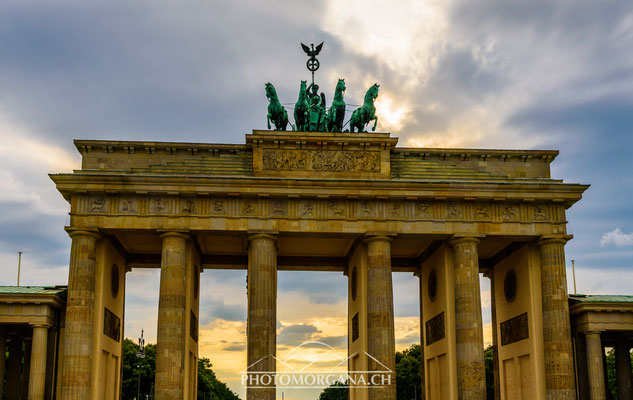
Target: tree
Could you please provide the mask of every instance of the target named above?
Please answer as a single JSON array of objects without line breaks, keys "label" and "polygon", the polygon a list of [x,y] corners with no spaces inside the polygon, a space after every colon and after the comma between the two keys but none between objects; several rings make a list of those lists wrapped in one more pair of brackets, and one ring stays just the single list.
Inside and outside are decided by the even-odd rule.
[{"label": "tree", "polygon": [[336,382],[327,388],[322,391],[318,399],[319,400],[349,400],[349,395],[348,382]]},{"label": "tree", "polygon": [[215,374],[211,369],[212,365],[208,358],[200,358],[198,361],[198,399],[204,399],[239,400],[239,397],[235,393],[230,390],[226,384],[218,380]]},{"label": "tree", "polygon": [[[156,344],[149,344],[145,346],[144,351],[145,357],[141,358],[137,357],[138,346],[135,342],[126,338],[123,343],[123,377],[122,381],[123,399],[128,400],[136,399],[143,400],[147,394],[153,399],[153,392],[155,375],[156,357]],[[201,357],[198,361],[198,399],[227,400],[240,400],[238,396],[228,388],[226,384],[218,380],[212,369],[212,365],[209,359]],[[139,385],[139,374],[140,376],[140,399],[137,398]]]},{"label": "tree", "polygon": [[486,396],[487,400],[494,400],[494,356],[493,345],[489,345],[484,351],[485,372],[486,384]]},{"label": "tree", "polygon": [[404,400],[419,399],[421,391],[421,367],[420,362],[421,352],[421,348],[420,344],[414,344],[401,352],[396,352],[396,387],[398,400]]},{"label": "tree", "polygon": [[140,376],[140,388],[141,398],[144,399],[146,395],[152,395],[155,374],[156,344],[149,344],[145,346],[144,351],[145,357],[141,358],[137,357],[138,346],[135,342],[126,338],[123,344],[123,377],[122,381],[123,397],[124,400],[137,398],[138,390],[139,374]]}]

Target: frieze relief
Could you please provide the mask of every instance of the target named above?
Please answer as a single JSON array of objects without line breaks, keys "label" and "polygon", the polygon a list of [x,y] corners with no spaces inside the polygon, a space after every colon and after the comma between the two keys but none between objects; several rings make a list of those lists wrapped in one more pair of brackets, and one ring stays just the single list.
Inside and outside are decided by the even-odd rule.
[{"label": "frieze relief", "polygon": [[446,205],[446,217],[447,219],[456,220],[462,219],[464,215],[463,206],[461,203],[453,202],[448,202]]},{"label": "frieze relief", "polygon": [[132,198],[121,198],[119,202],[119,212],[125,214],[134,214],[138,213],[138,202],[136,199]]},{"label": "frieze relief", "polygon": [[455,201],[429,201],[409,199],[360,198],[362,199],[320,198],[277,197],[245,198],[240,196],[200,198],[195,197],[127,196],[118,197],[104,196],[80,196],[76,212],[83,214],[159,215],[201,216],[317,219],[354,219],[412,221],[476,221],[480,222],[565,223],[565,205],[541,203],[534,204],[465,202]]},{"label": "frieze relief", "polygon": [[338,151],[324,150],[320,151],[300,150],[264,150],[263,155],[263,169],[271,171],[310,171],[333,172],[380,172],[381,164],[380,152],[372,151]]},{"label": "frieze relief", "polygon": [[152,198],[150,201],[150,207],[149,209],[151,214],[167,214],[169,211],[169,203],[168,199],[160,198]]},{"label": "frieze relief", "polygon": [[88,211],[91,213],[106,213],[107,211],[107,199],[103,196],[94,196],[96,197],[91,197],[89,200],[89,204]]}]

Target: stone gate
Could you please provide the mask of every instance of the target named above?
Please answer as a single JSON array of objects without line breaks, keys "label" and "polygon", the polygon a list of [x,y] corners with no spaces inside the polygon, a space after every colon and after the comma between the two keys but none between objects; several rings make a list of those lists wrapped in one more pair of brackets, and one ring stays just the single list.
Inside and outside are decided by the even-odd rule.
[{"label": "stone gate", "polygon": [[[63,337],[61,399],[118,399],[120,382],[125,273],[132,268],[161,268],[156,365],[156,399],[195,399],[198,347],[199,274],[206,269],[248,269],[248,365],[276,353],[276,312],[277,270],[342,271],[349,279],[348,345],[351,371],[366,371],[369,378],[382,365],[395,370],[394,321],[391,272],[411,272],[419,277],[424,388],[427,399],[484,399],[485,389],[479,273],[492,279],[493,336],[497,384],[500,398],[575,399],[575,383],[565,269],[564,246],[571,237],[566,230],[566,209],[579,200],[587,186],[550,178],[550,165],[558,151],[401,148],[389,133],[343,133],[252,131],[243,145],[76,140],[75,144],[82,156],[81,170],[50,176],[71,207],[68,232],[72,239],[66,321]],[[350,399],[395,399],[395,376],[390,384],[350,388]],[[275,399],[275,386],[248,388],[248,399]],[[274,373],[275,363],[270,358],[258,367]]]}]

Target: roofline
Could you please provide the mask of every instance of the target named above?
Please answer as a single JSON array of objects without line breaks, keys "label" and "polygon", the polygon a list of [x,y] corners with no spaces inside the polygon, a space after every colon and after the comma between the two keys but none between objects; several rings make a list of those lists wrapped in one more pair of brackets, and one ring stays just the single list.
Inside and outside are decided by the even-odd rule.
[{"label": "roofline", "polygon": [[[246,144],[214,143],[174,142],[152,141],[130,141],[108,140],[74,139],[73,142],[78,151],[82,153],[89,151],[93,148],[101,148],[105,151],[116,148],[122,149],[137,148],[172,148],[189,150],[190,149],[206,150],[213,149],[240,150],[246,150],[250,147]],[[553,161],[560,152],[557,150],[528,150],[506,149],[487,149],[465,148],[424,148],[396,147],[392,150],[399,153],[432,154],[468,156],[478,155],[495,156],[525,156],[533,158],[540,158],[548,162]]]}]

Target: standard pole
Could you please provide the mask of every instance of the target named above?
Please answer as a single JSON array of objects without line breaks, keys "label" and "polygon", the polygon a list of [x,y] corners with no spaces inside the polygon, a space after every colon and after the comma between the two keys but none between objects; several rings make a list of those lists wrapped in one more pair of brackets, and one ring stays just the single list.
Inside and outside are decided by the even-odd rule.
[{"label": "standard pole", "polygon": [[19,257],[18,262],[18,268],[17,283],[18,288],[20,285],[20,279],[21,261],[21,257],[22,253],[20,250],[18,253]]},{"label": "standard pole", "polygon": [[575,267],[575,260],[571,259],[572,265],[573,280],[574,288],[574,294],[577,294],[576,284]]}]

